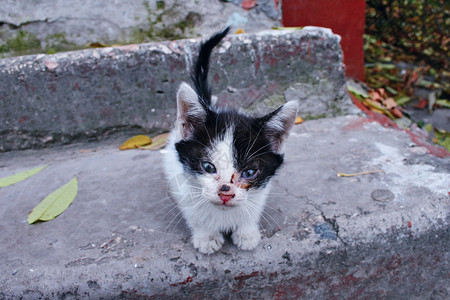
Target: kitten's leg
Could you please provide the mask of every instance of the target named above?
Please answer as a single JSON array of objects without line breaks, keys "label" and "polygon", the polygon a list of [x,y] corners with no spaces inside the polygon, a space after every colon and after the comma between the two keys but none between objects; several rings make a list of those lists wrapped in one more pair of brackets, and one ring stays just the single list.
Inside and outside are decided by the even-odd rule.
[{"label": "kitten's leg", "polygon": [[194,247],[198,249],[202,253],[207,254],[211,254],[215,252],[221,248],[224,242],[224,236],[219,232],[212,231],[208,231],[203,229],[194,229],[193,232],[192,239]]},{"label": "kitten's leg", "polygon": [[252,250],[256,248],[261,238],[261,235],[257,224],[253,224],[237,228],[236,231],[233,232],[232,237],[233,242],[239,249],[244,250]]}]

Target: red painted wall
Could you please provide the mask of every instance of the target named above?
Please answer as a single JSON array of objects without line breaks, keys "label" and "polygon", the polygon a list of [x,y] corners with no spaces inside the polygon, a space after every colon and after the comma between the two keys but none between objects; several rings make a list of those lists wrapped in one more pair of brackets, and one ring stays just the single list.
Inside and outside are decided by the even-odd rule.
[{"label": "red painted wall", "polygon": [[343,50],[347,76],[353,77],[359,80],[364,80],[364,64],[363,37],[365,22],[365,0],[283,0],[282,4],[283,12],[282,21],[284,26],[288,27],[307,26],[318,26],[331,28],[333,32],[338,34],[342,37],[341,42],[341,46]]}]

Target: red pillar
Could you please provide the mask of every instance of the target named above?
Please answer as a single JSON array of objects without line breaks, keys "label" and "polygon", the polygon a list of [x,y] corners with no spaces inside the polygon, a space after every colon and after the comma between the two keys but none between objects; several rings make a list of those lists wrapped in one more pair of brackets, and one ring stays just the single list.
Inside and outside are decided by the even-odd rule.
[{"label": "red pillar", "polygon": [[317,26],[331,28],[333,32],[341,35],[341,45],[344,55],[344,62],[346,66],[346,75],[360,80],[364,80],[364,64],[363,37],[365,22],[365,0],[283,0],[282,4],[283,12],[282,21],[284,26],[288,27],[307,26]]}]

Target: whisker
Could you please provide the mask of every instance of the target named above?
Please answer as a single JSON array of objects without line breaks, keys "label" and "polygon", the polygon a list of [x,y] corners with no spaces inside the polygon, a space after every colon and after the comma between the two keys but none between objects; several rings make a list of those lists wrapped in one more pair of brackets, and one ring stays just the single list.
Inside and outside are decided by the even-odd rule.
[{"label": "whisker", "polygon": [[210,136],[209,132],[205,124],[203,122],[203,127],[204,127],[211,145],[212,145],[212,140]]},{"label": "whisker", "polygon": [[266,208],[270,209],[275,212],[282,216],[283,216],[283,213],[279,211],[280,210],[273,208],[275,207],[271,207],[271,206],[266,204],[265,207]]},{"label": "whisker", "polygon": [[[270,146],[271,145],[267,144],[261,147],[250,155],[247,159],[250,160],[248,159],[254,158],[257,153],[263,149]],[[269,152],[265,152],[262,154],[268,153],[271,151],[267,151]]]},{"label": "whisker", "polygon": [[[247,150],[244,156],[244,157],[248,157],[246,156],[248,155],[250,150],[254,145],[257,139],[263,128],[264,127],[261,127],[258,132],[251,146],[247,148]],[[250,145],[250,141],[249,139],[249,143]]]},{"label": "whisker", "polygon": [[[268,219],[264,217],[264,213],[265,214],[276,224],[278,228],[282,228],[281,227],[275,219],[268,213],[263,210],[261,212],[261,217],[263,217],[268,223],[269,225]],[[248,204],[253,206],[253,207],[257,208],[259,207],[255,204],[251,202],[247,202]]]},{"label": "whisker", "polygon": [[260,153],[256,155],[256,153],[262,149],[263,147],[261,148],[257,151],[253,153],[252,154],[248,159],[254,158],[260,156],[264,155],[268,153],[271,153],[271,151],[267,151],[262,153]]},{"label": "whisker", "polygon": [[[177,220],[178,215],[179,217],[181,213],[182,215],[182,213],[181,209],[171,221],[166,228],[165,232],[168,232],[168,230],[171,225],[175,220],[176,218]],[[181,217],[182,219],[182,216]]]},{"label": "whisker", "polygon": [[183,221],[183,217],[181,217],[177,222],[172,229],[172,233],[171,231],[172,234],[174,229],[175,231],[175,229],[180,222],[182,219]]}]

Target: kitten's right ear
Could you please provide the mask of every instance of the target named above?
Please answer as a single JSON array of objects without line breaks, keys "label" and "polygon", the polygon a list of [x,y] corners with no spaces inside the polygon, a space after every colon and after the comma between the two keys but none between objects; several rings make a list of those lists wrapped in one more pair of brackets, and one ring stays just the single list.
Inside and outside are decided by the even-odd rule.
[{"label": "kitten's right ear", "polygon": [[195,127],[200,125],[205,122],[206,116],[206,112],[202,105],[200,104],[198,96],[196,93],[187,83],[183,82],[180,86],[177,93],[177,128],[182,140],[191,136]]}]

